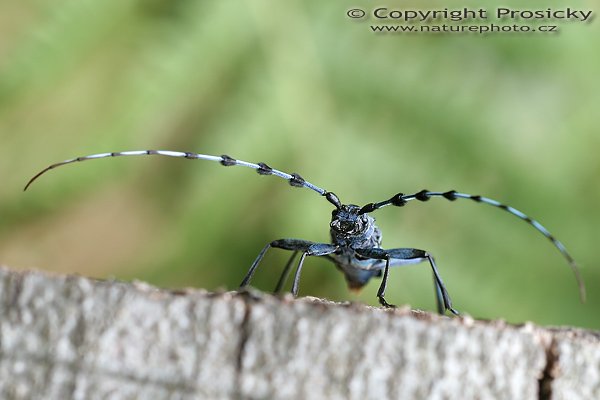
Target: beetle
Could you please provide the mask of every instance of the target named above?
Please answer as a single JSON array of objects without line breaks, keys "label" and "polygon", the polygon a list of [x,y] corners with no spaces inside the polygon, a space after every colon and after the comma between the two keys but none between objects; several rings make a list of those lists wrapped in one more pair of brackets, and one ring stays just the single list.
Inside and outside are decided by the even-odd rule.
[{"label": "beetle", "polygon": [[280,291],[286,281],[297,253],[301,254],[294,276],[292,287],[292,296],[297,297],[302,267],[307,256],[323,257],[334,263],[344,275],[350,289],[360,289],[373,278],[381,278],[377,296],[380,304],[385,307],[395,307],[386,301],[385,294],[390,267],[428,262],[432,270],[438,312],[443,315],[447,310],[458,316],[458,311],[453,308],[451,299],[439,273],[434,257],[428,251],[412,248],[382,248],[382,235],[373,218],[369,214],[383,207],[390,206],[402,207],[414,200],[424,202],[436,197],[452,201],[459,199],[467,199],[499,208],[525,221],[551,241],[567,261],[574,273],[578,285],[581,301],[585,301],[585,287],[576,263],[563,244],[559,241],[540,223],[514,208],[487,197],[462,193],[453,190],[442,192],[424,190],[411,194],[398,193],[386,200],[361,206],[342,203],[338,196],[307,181],[300,175],[296,173],[289,174],[273,168],[263,162],[255,163],[238,160],[227,155],[214,156],[196,153],[165,150],[136,150],[88,155],[67,160],[50,165],[33,176],[25,186],[24,191],[42,175],[57,167],[77,162],[111,157],[156,155],[189,159],[200,159],[218,162],[224,166],[242,166],[254,169],[261,175],[273,175],[287,180],[291,186],[307,188],[319,194],[335,207],[329,224],[330,228],[331,243],[320,243],[299,239],[281,239],[270,242],[259,253],[241,283],[242,288],[249,285],[255,272],[269,248],[276,248],[293,251],[277,284],[275,291]]}]

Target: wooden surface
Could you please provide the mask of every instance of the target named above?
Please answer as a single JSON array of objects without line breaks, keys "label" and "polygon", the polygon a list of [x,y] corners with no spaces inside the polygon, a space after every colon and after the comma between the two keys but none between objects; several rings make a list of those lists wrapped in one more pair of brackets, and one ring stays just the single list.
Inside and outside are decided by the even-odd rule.
[{"label": "wooden surface", "polygon": [[196,289],[175,293],[138,283],[93,280],[74,276],[54,276],[32,271],[21,272],[0,268],[0,399],[407,399],[600,399],[600,335],[596,332],[568,329],[547,330],[531,325],[517,327],[498,322],[480,322],[465,318],[441,317],[407,309],[385,310],[365,306],[333,303],[309,298],[295,300],[256,293],[210,293]]}]

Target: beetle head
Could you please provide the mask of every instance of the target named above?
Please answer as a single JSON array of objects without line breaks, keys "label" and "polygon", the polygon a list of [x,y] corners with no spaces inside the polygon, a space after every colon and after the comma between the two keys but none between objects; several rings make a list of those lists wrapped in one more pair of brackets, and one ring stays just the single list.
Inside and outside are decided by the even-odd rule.
[{"label": "beetle head", "polygon": [[332,211],[332,218],[330,224],[331,229],[335,234],[347,237],[363,234],[373,225],[374,219],[366,214],[359,215],[360,206],[349,204],[351,205],[344,205]]}]

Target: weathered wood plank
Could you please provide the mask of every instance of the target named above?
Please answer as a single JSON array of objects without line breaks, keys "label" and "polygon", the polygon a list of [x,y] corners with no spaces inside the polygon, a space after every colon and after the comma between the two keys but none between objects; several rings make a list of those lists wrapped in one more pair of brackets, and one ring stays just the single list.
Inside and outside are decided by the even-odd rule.
[{"label": "weathered wood plank", "polygon": [[0,399],[266,399],[413,399],[432,398],[483,399],[600,398],[600,346],[597,333],[568,330],[546,330],[529,325],[518,327],[498,322],[480,322],[465,318],[450,318],[402,309],[392,311],[364,306],[333,303],[310,298],[295,300],[256,293],[210,293],[200,290],[173,292],[157,289],[145,284],[94,280],[72,276],[55,276],[33,271],[21,272],[0,268]]}]

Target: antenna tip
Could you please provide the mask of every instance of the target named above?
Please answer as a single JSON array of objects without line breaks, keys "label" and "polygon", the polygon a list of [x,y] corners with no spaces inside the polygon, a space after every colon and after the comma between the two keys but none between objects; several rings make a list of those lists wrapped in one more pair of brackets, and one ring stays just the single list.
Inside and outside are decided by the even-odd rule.
[{"label": "antenna tip", "polygon": [[23,189],[24,192],[28,190],[27,189],[31,186],[31,184],[39,177],[40,173],[29,180]]},{"label": "antenna tip", "polygon": [[582,282],[582,284],[579,289],[580,295],[580,299],[581,303],[586,303],[587,296],[585,287]]},{"label": "antenna tip", "polygon": [[580,271],[579,267],[571,257],[569,255],[569,264],[573,271],[577,282],[579,291],[579,295],[581,303],[585,303],[586,302],[587,294],[585,284]]}]

